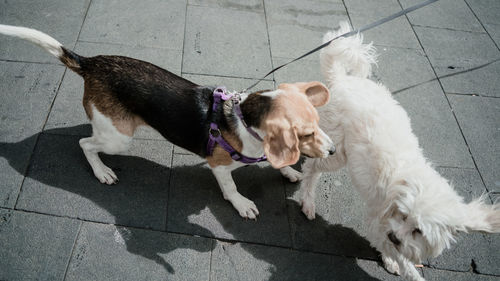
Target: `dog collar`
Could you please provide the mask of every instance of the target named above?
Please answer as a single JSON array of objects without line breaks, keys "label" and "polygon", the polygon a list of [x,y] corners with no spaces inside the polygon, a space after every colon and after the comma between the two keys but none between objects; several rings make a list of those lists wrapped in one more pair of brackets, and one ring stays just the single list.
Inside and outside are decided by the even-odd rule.
[{"label": "dog collar", "polygon": [[[228,143],[223,138],[218,126],[215,122],[211,122],[209,130],[209,139],[207,145],[207,155],[212,155],[216,143],[229,153],[232,159],[246,164],[251,164],[267,160],[265,155],[261,157],[257,158],[248,157],[242,154],[237,151]],[[235,108],[236,114],[250,133],[253,136],[262,141],[259,135],[247,125],[244,121],[239,104],[239,99],[234,99],[232,94],[226,94],[226,90],[225,87],[217,87],[213,93],[214,100],[212,110],[215,114],[217,112],[218,106],[221,100],[225,101],[233,98],[233,108]]]}]

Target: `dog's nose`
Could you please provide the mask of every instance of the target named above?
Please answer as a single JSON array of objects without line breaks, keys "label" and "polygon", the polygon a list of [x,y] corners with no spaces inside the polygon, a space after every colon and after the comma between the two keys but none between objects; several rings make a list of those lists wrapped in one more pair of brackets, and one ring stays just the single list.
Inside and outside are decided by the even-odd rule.
[{"label": "dog's nose", "polygon": [[335,146],[332,146],[328,151],[330,155],[333,155],[334,154],[336,150]]}]

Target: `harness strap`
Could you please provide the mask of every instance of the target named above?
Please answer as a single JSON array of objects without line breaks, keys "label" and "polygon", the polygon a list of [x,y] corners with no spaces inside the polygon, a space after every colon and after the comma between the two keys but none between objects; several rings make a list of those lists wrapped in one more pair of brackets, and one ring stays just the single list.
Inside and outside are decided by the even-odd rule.
[{"label": "harness strap", "polygon": [[[211,121],[209,132],[209,139],[207,145],[207,155],[212,155],[215,147],[216,143],[220,145],[224,150],[228,152],[233,160],[241,162],[247,164],[258,163],[256,162],[266,161],[267,159],[265,155],[261,157],[257,158],[253,158],[243,155],[237,151],[228,143],[224,140],[217,124]],[[218,106],[221,100],[229,100],[234,96],[231,94],[226,94],[226,89],[223,87],[219,87],[215,89],[213,94],[214,98],[214,102],[211,110],[215,113],[217,112]],[[240,113],[237,112],[238,117],[240,118],[248,131],[249,128],[243,120],[240,107],[239,109],[239,101],[236,103],[238,104],[237,109],[238,107]],[[252,130],[259,139],[262,139],[256,133]]]}]

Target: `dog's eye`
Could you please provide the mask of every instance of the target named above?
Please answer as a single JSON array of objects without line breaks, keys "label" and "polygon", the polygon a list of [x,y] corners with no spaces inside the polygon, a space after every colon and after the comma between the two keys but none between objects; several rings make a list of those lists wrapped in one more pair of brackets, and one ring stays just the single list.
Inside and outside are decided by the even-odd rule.
[{"label": "dog's eye", "polygon": [[417,234],[418,232],[418,234],[422,234],[421,230],[419,228],[415,228],[412,232],[412,234],[413,236]]},{"label": "dog's eye", "polygon": [[314,135],[314,131],[313,133],[301,136],[304,138],[307,138],[315,136]]}]

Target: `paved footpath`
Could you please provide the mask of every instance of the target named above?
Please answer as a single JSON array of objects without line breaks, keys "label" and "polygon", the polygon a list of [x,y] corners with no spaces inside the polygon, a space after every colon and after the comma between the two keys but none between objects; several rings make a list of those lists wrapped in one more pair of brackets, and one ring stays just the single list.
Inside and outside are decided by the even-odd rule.
[{"label": "paved footpath", "polygon": [[[378,255],[364,237],[363,206],[344,171],[322,176],[316,220],[311,222],[302,215],[298,203],[298,185],[289,183],[267,165],[244,167],[233,173],[241,194],[255,201],[261,214],[257,221],[244,221],[222,197],[215,180],[201,159],[163,140],[156,132],[141,130],[127,155],[102,157],[117,173],[120,183],[110,188],[97,182],[78,145],[78,139],[91,134],[81,103],[83,88],[82,79],[46,53],[24,41],[0,37],[0,280],[403,280],[388,273],[381,267]],[[152,62],[197,83],[226,86],[231,89],[242,89],[272,68],[318,45],[323,34],[345,19],[358,27],[419,2],[411,0],[315,0],[303,1],[281,0],[43,0],[1,0],[0,5],[0,23],[28,26],[44,31],[81,55],[120,54]],[[500,60],[500,21],[500,0],[440,0],[439,2],[365,33],[366,40],[374,42],[380,55],[374,78],[387,85],[408,112],[426,155],[468,200],[489,190],[491,200],[500,197]],[[439,258],[426,261],[422,272],[427,280],[500,280],[500,235],[460,235],[459,242]],[[259,88],[273,88],[279,83],[321,79],[317,54],[277,72],[261,84]]]}]

